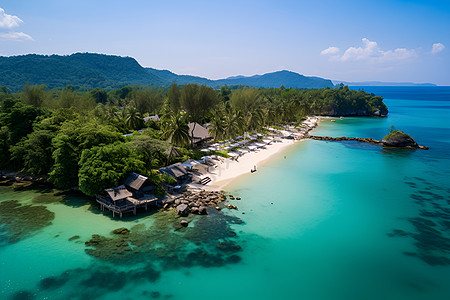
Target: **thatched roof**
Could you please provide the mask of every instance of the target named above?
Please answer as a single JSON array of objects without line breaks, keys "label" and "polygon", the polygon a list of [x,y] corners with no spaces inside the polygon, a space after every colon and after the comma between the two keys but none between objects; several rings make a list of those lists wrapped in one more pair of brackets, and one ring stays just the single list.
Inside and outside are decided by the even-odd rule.
[{"label": "thatched roof", "polygon": [[105,190],[111,198],[114,202],[115,201],[127,198],[132,196],[132,193],[126,189],[127,188],[123,185],[117,187],[116,188],[106,189]]},{"label": "thatched roof", "polygon": [[[189,136],[192,137],[193,137],[194,142],[198,142],[203,140],[211,138],[212,137],[208,134],[208,130],[204,127],[201,125],[197,123],[192,122],[188,124],[189,128]],[[195,124],[195,129],[194,127]]]},{"label": "thatched roof", "polygon": [[174,178],[177,179],[187,174],[188,174],[185,168],[184,167],[181,163],[178,163],[162,168],[158,171],[165,173]]},{"label": "thatched roof", "polygon": [[127,186],[132,188],[136,190],[139,190],[146,181],[148,178],[146,177],[133,172],[134,173],[129,174],[129,176],[125,179],[124,184]]}]

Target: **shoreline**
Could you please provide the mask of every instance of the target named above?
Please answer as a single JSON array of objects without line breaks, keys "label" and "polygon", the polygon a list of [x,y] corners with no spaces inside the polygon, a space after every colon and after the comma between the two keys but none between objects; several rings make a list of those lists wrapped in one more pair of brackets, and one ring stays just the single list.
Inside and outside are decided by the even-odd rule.
[{"label": "shoreline", "polygon": [[258,168],[264,165],[279,154],[285,151],[291,146],[296,145],[307,139],[308,132],[317,127],[324,117],[309,117],[301,124],[305,126],[305,129],[299,132],[299,138],[294,140],[286,139],[281,139],[281,142],[275,143],[275,142],[268,145],[263,149],[244,154],[237,161],[235,160],[225,159],[224,163],[219,163],[215,169],[207,174],[212,180],[209,184],[201,187],[203,189],[209,191],[218,191],[222,190],[228,186],[234,181],[247,174],[252,174],[251,170],[255,168],[258,172]]}]

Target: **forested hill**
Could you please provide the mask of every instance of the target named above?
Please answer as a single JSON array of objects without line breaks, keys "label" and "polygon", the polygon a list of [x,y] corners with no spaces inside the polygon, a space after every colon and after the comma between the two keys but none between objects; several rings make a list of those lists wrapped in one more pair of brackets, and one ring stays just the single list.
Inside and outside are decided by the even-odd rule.
[{"label": "forested hill", "polygon": [[153,75],[163,78],[171,83],[174,82],[181,85],[192,83],[214,87],[218,87],[226,85],[233,86],[241,86],[270,88],[284,86],[287,88],[319,88],[332,87],[334,86],[331,80],[329,80],[317,77],[309,77],[293,72],[284,70],[266,74],[247,77],[243,76],[236,76],[225,79],[215,80],[200,77],[185,75],[178,75],[166,70],[158,70],[150,68],[147,68],[148,72]]},{"label": "forested hill", "polygon": [[44,84],[51,88],[61,88],[69,85],[90,88],[114,88],[121,87],[128,84],[133,85],[152,85],[157,86],[166,84],[166,82],[160,78],[150,74],[132,58],[97,54],[83,53],[77,53],[67,56],[52,55],[48,56],[31,54],[22,56],[0,57],[0,86],[5,86],[14,91],[21,90],[26,83],[33,85],[39,85]]},{"label": "forested hill", "polygon": [[20,56],[0,57],[0,86],[5,86],[14,91],[21,90],[25,84],[36,85],[44,84],[50,88],[61,88],[69,85],[90,88],[118,88],[128,85],[159,86],[169,86],[174,82],[181,84],[195,83],[212,87],[218,87],[224,85],[239,85],[255,87],[279,87],[283,85],[287,88],[321,88],[334,86],[330,80],[314,77],[308,77],[289,71],[282,71],[249,77],[239,76],[218,80],[210,80],[206,78],[186,75],[178,75],[169,71],[142,67],[134,58],[91,53],[78,53],[66,56],[52,55],[48,56],[32,54]]}]

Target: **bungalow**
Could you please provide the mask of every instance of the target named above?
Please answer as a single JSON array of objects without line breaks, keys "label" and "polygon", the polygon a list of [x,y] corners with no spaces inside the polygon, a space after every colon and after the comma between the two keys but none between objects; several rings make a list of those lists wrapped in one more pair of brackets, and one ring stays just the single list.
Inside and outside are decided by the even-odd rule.
[{"label": "bungalow", "polygon": [[180,163],[176,163],[160,169],[158,170],[162,173],[164,173],[175,179],[179,183],[180,183],[187,180],[191,178],[191,174],[188,173],[184,166]]},{"label": "bungalow", "polygon": [[198,146],[211,139],[213,138],[208,134],[208,129],[197,123],[193,122],[192,122],[188,124],[189,130],[189,136],[194,145]]},{"label": "bungalow", "polygon": [[134,195],[123,185],[122,185],[115,188],[105,189],[106,194],[105,198],[115,202],[117,205],[118,201],[122,201],[126,199],[127,197],[131,197]]},{"label": "bungalow", "polygon": [[113,217],[115,213],[118,213],[121,218],[123,213],[131,211],[135,213],[136,212],[135,207],[129,200],[132,196],[132,192],[128,191],[124,185],[122,185],[114,188],[106,189],[99,195],[97,195],[96,200],[100,205],[102,211],[106,208],[113,212]]},{"label": "bungalow", "polygon": [[140,198],[144,196],[144,194],[149,193],[153,193],[155,189],[155,187],[153,183],[146,177],[133,172],[124,180],[124,183],[128,190],[132,192],[134,198]]},{"label": "bungalow", "polygon": [[107,209],[113,212],[113,218],[115,213],[119,214],[122,218],[123,213],[132,212],[135,214],[138,207],[144,207],[146,211],[149,205],[158,205],[158,198],[153,195],[155,188],[154,184],[146,177],[133,172],[125,180],[123,185],[113,188],[106,189],[96,197],[96,201],[100,204],[101,210]]}]

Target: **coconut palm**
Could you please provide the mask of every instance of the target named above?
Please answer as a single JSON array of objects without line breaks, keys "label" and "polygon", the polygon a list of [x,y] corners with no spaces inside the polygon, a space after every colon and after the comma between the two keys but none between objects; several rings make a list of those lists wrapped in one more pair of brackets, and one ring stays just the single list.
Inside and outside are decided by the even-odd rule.
[{"label": "coconut palm", "polygon": [[126,123],[130,129],[134,129],[134,130],[138,129],[142,126],[143,120],[138,110],[132,106],[128,108],[127,111]]},{"label": "coconut palm", "polygon": [[178,112],[180,113],[174,113],[166,114],[162,120],[163,128],[163,137],[166,138],[171,145],[167,161],[168,165],[172,154],[173,150],[175,146],[181,147],[189,144],[189,129],[186,116],[184,113]]},{"label": "coconut palm", "polygon": [[226,135],[226,120],[225,111],[223,105],[219,105],[212,113],[212,117],[210,123],[209,133],[214,139],[216,141],[223,140]]},{"label": "coconut palm", "polygon": [[241,133],[244,132],[244,127],[243,116],[241,112],[230,107],[229,106],[226,110],[225,119],[225,134],[226,138],[231,138],[236,135]]}]

